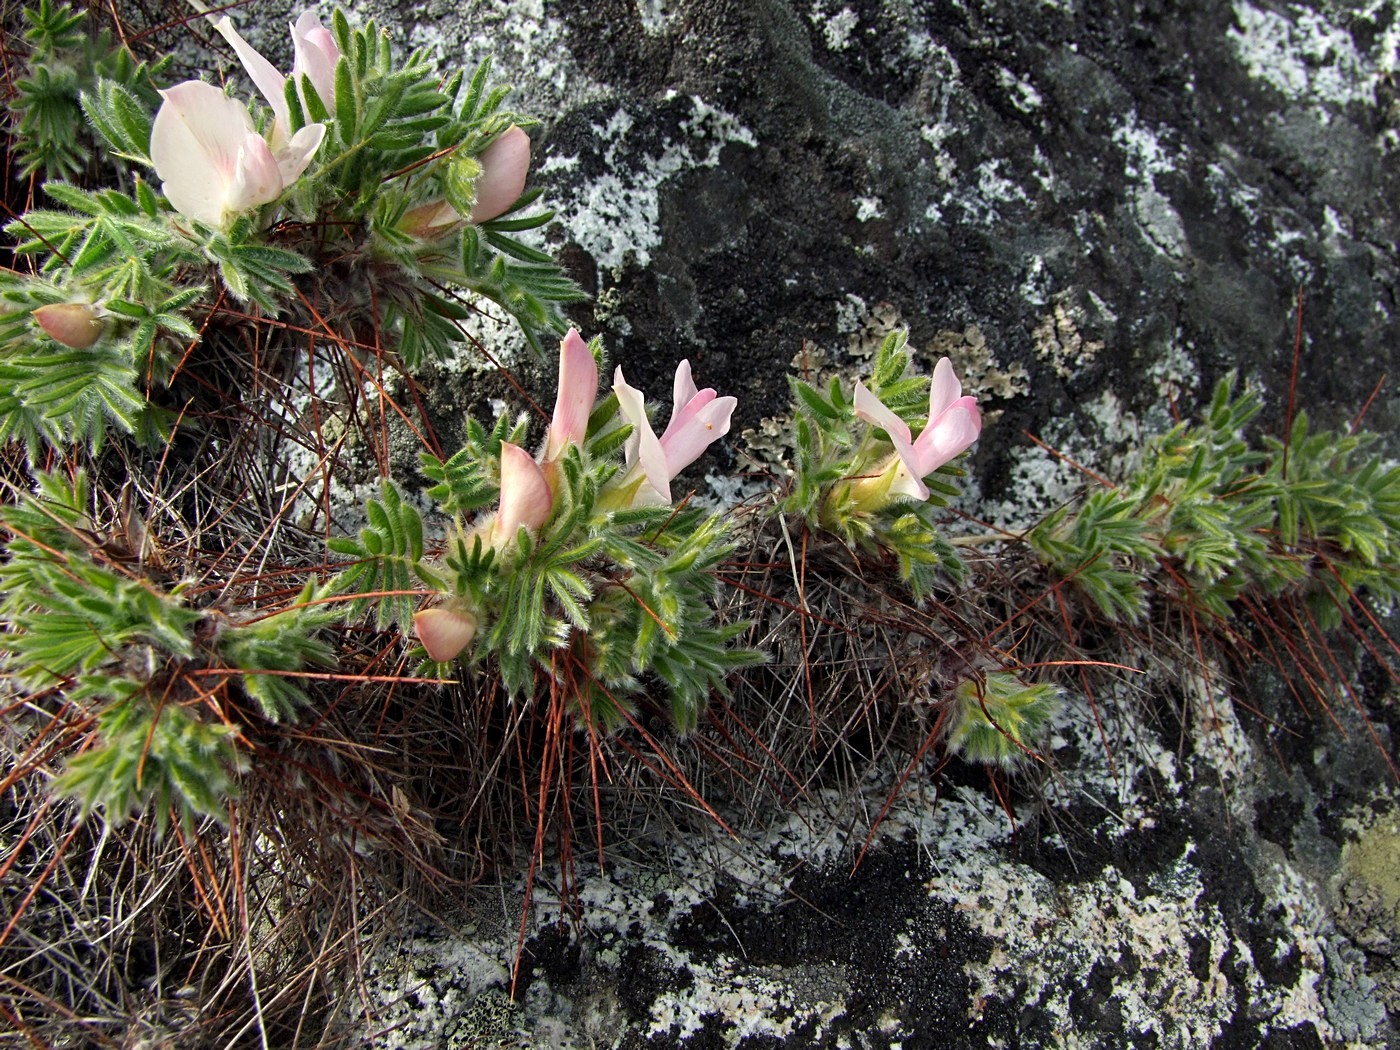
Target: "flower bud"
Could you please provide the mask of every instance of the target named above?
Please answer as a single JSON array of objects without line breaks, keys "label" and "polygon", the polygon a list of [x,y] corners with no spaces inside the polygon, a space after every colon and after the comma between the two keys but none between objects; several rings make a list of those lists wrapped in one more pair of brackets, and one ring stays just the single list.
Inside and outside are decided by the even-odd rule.
[{"label": "flower bud", "polygon": [[440,199],[412,208],[405,213],[398,226],[403,233],[420,240],[431,241],[443,236],[465,221],[448,200]]},{"label": "flower bud", "polygon": [[491,144],[479,157],[480,173],[475,179],[474,188],[475,203],[470,213],[472,223],[483,223],[503,214],[523,194],[530,161],[531,144],[526,132],[513,125]]},{"label": "flower bud", "polygon": [[474,615],[442,607],[433,607],[416,612],[413,619],[414,632],[432,660],[442,663],[452,660],[468,646],[476,633],[478,622]]},{"label": "flower bud", "polygon": [[43,331],[58,343],[74,349],[85,349],[93,345],[101,334],[104,327],[101,314],[97,308],[85,303],[69,303],[45,305],[34,310],[32,316]]}]

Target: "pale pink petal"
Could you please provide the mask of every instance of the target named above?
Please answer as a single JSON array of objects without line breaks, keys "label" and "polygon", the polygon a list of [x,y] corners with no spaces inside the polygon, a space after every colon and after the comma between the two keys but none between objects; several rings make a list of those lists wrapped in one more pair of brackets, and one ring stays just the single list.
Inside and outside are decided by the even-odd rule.
[{"label": "pale pink petal", "polygon": [[476,202],[471,215],[472,223],[486,222],[505,212],[523,193],[530,161],[530,140],[523,130],[513,125],[485,149],[478,159],[483,168],[476,184]]},{"label": "pale pink petal", "polygon": [[928,499],[930,491],[921,478],[916,476],[914,471],[910,467],[908,461],[900,457],[889,491],[892,494],[897,494],[907,496],[913,500],[922,502]]},{"label": "pale pink petal", "polygon": [[899,447],[901,443],[906,446],[910,444],[912,435],[908,426],[903,420],[870,392],[860,380],[856,382],[854,401],[855,414],[860,418],[886,431],[890,436],[894,444]]},{"label": "pale pink petal", "polygon": [[934,370],[930,388],[930,421],[936,420],[940,414],[961,397],[961,385],[949,358],[945,356],[938,361]]},{"label": "pale pink petal", "polygon": [[250,132],[239,151],[233,182],[229,189],[225,203],[225,211],[237,214],[273,201],[280,195],[283,185],[277,160],[264,139],[254,132]]},{"label": "pale pink petal", "polygon": [[618,399],[620,414],[634,428],[624,448],[628,466],[641,471],[646,480],[635,502],[640,504],[657,503],[669,504],[671,500],[667,457],[646,416],[644,397],[640,391],[626,384],[620,365],[615,372],[613,389]]},{"label": "pale pink petal", "polygon": [[[295,57],[292,73],[301,92],[301,74],[309,77],[315,90],[328,110],[333,110],[335,99],[334,72],[340,53],[333,35],[323,27],[314,11],[304,11],[291,28]],[[302,96],[303,106],[306,99]]]},{"label": "pale pink petal", "polygon": [[477,620],[472,616],[441,607],[420,610],[413,618],[413,630],[432,660],[442,663],[452,660],[462,652],[474,637],[478,626]]},{"label": "pale pink petal", "polygon": [[[703,390],[693,391],[686,399],[674,401],[672,414],[666,430],[661,437],[663,445],[675,434],[689,426],[697,413],[716,398],[716,392],[712,387]],[[678,382],[677,389],[681,388]]]},{"label": "pale pink petal", "polygon": [[561,343],[558,387],[555,408],[548,434],[544,456],[546,463],[559,457],[568,444],[582,445],[596,396],[598,377],[596,360],[576,329],[571,328]]},{"label": "pale pink petal", "polygon": [[326,133],[326,125],[319,123],[313,123],[299,130],[285,147],[276,153],[276,159],[284,187],[296,181],[304,173],[323,141]]},{"label": "pale pink petal", "polygon": [[921,434],[914,444],[918,467],[925,476],[957,457],[979,438],[981,427],[980,411],[974,397],[966,396],[949,405]]},{"label": "pale pink petal", "polygon": [[681,427],[669,428],[662,440],[669,475],[673,478],[698,458],[708,446],[728,433],[737,401],[733,396],[715,397],[712,389],[699,392],[686,407],[683,413],[684,423]]},{"label": "pale pink petal", "polygon": [[503,442],[501,448],[500,503],[493,529],[493,543],[502,546],[513,543],[521,526],[532,532],[538,530],[548,517],[553,505],[552,492],[541,468],[529,454],[514,444]]},{"label": "pale pink petal", "polygon": [[290,116],[285,97],[285,77],[265,58],[248,44],[233,27],[229,18],[225,16],[215,23],[214,27],[229,43],[254,84],[266,100],[273,111],[275,119],[272,140],[274,149],[280,146],[290,133]]},{"label": "pale pink petal", "polygon": [[693,378],[691,366],[688,359],[683,359],[677,366],[673,383],[673,412],[672,419],[673,423],[682,406],[686,405],[697,395],[698,390]]},{"label": "pale pink petal", "polygon": [[72,303],[47,304],[32,311],[32,318],[50,338],[67,347],[78,349],[88,348],[96,342],[103,330],[102,315],[95,307],[86,303],[70,302]]},{"label": "pale pink petal", "polygon": [[163,102],[152,124],[150,156],[158,176],[163,180],[161,189],[176,211],[212,226],[222,226],[247,138],[253,134],[252,122],[243,104],[224,95],[218,87],[199,81],[186,81],[162,92]]},{"label": "pale pink petal", "polygon": [[922,481],[925,471],[920,471],[917,454],[914,449],[909,428],[895,413],[876,398],[861,382],[857,380],[853,407],[857,416],[886,431],[899,458],[901,465],[890,490],[922,501],[928,497],[929,491]]}]

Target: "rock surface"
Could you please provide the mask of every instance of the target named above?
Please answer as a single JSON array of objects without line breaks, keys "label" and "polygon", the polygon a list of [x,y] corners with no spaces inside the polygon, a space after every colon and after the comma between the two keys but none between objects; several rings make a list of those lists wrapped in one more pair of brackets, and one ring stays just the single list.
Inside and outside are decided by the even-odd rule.
[{"label": "rock surface", "polygon": [[[1084,464],[1107,470],[1233,368],[1267,392],[1269,427],[1286,417],[1300,288],[1303,314],[1297,402],[1329,426],[1354,418],[1384,375],[1400,376],[1396,63],[1400,63],[1400,8],[1394,3],[1113,0],[555,0],[402,3],[362,0],[355,7],[458,66],[491,54],[520,111],[535,113],[536,176],[560,214],[548,237],[595,300],[576,313],[643,389],[666,389],[676,358],[690,356],[702,381],[741,396],[736,428],[758,452],[780,445],[791,360],[852,371],[885,328],[904,324],[928,359],[949,352],[990,411],[964,507],[982,518],[1023,525],[1081,480],[1022,436],[1029,430]],[[1399,1039],[1394,868],[1397,787],[1381,758],[1400,726],[1393,687],[1377,665],[1355,691],[1375,721],[1375,746],[1344,699],[1336,713],[1349,732],[1298,712],[1280,684],[1258,681],[1236,695],[1273,721],[1242,713],[1207,682],[1174,722],[1147,725],[1131,696],[1101,697],[1116,775],[1084,698],[1070,699],[1050,747],[1058,770],[1014,831],[979,774],[962,770],[903,798],[853,875],[853,859],[898,770],[871,770],[868,785],[730,841],[706,825],[637,835],[597,866],[540,873],[515,1003],[506,998],[523,896],[518,882],[377,954],[365,975],[379,1046],[850,1047],[1019,1046],[1382,1046]],[[1367,426],[1389,435],[1400,419],[1393,380],[1368,406]],[[738,439],[708,469],[735,469]]]}]

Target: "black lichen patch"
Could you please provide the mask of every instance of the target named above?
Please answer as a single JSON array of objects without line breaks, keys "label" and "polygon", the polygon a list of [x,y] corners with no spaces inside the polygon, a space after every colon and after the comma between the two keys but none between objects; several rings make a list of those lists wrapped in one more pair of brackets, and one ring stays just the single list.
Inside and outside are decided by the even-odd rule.
[{"label": "black lichen patch", "polygon": [[672,962],[663,952],[648,943],[632,944],[624,951],[619,969],[623,977],[618,987],[619,1000],[628,1017],[635,1022],[644,1022],[649,1016],[652,1003],[664,994],[677,992],[693,986],[694,978],[689,970]]},{"label": "black lichen patch", "polygon": [[1055,812],[1053,822],[1042,818],[1028,823],[1007,850],[1010,856],[1060,884],[1095,880],[1110,865],[1138,885],[1182,857],[1192,832],[1182,813],[1163,810],[1149,827],[1125,828],[1118,821],[1105,820],[1102,808],[1086,803]]},{"label": "black lichen patch", "polygon": [[[736,885],[726,884],[714,900],[695,907],[676,924],[671,941],[699,957],[738,956],[748,966],[794,966],[805,963],[841,963],[851,990],[838,1030],[871,1034],[881,1021],[892,1032],[964,1032],[977,1013],[968,974],[969,965],[990,958],[991,941],[973,930],[965,917],[948,902],[929,898],[925,883],[933,874],[915,850],[900,846],[869,855],[852,874],[848,868],[802,869],[788,885],[785,899],[777,904],[741,902]],[[831,1045],[792,1037],[787,1046]]]},{"label": "black lichen patch", "polygon": [[515,989],[517,996],[522,995],[536,979],[545,978],[554,989],[574,982],[581,974],[581,945],[566,926],[551,923],[526,941],[521,956]]},{"label": "black lichen patch", "polygon": [[1304,817],[1304,808],[1301,800],[1291,794],[1279,793],[1257,800],[1255,804],[1255,828],[1262,836],[1287,848],[1292,842],[1293,830]]}]

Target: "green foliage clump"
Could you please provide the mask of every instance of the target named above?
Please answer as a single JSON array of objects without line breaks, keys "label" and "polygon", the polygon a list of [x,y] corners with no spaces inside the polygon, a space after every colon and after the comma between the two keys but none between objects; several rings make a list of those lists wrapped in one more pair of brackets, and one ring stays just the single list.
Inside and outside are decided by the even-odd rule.
[{"label": "green foliage clump", "polygon": [[1023,684],[1011,671],[991,671],[980,677],[963,681],[953,692],[955,707],[947,738],[947,747],[967,760],[1010,770],[1020,765],[1060,706],[1059,689],[1050,683]]},{"label": "green foliage clump", "polygon": [[[835,376],[823,391],[800,379],[789,379],[795,398],[795,446],[792,487],[779,508],[815,528],[833,533],[849,546],[890,551],[897,560],[899,575],[918,600],[930,594],[941,574],[956,582],[966,577],[967,570],[955,547],[949,543],[938,523],[938,511],[960,492],[954,481],[965,473],[950,463],[939,466],[934,474],[922,479],[929,489],[928,499],[892,498],[875,483],[894,453],[887,434],[857,418],[854,399]],[[917,426],[927,422],[929,378],[907,374],[911,361],[905,330],[887,335],[876,355],[868,388],[873,395],[906,423]]]},{"label": "green foliage clump", "polygon": [[1200,424],[1181,424],[1150,444],[1137,471],[1120,487],[1095,490],[1078,506],[1060,507],[1027,535],[1029,544],[1046,563],[1073,582],[1105,618],[1132,623],[1147,614],[1152,588],[1166,588],[1213,616],[1229,618],[1234,601],[1250,590],[1268,597],[1292,595],[1305,599],[1323,629],[1337,626],[1350,599],[1362,590],[1381,602],[1391,601],[1400,585],[1400,469],[1367,452],[1375,437],[1362,434],[1310,433],[1306,414],[1298,413],[1286,444],[1272,437],[1252,445],[1243,433],[1260,408],[1258,396],[1250,391],[1234,395],[1232,378],[1218,383],[1210,408]]},{"label": "green foliage clump", "polygon": [[615,457],[630,428],[615,424],[616,400],[610,398],[594,413],[584,445],[570,444],[550,465],[553,508],[538,531],[522,527],[514,537],[492,537],[490,516],[478,514],[500,497],[502,444],[524,440],[525,422],[501,417],[490,431],[471,420],[466,447],[445,461],[425,454],[423,473],[437,482],[428,493],[452,524],[441,564],[424,559],[422,516],[389,482],[368,509],[370,522],[357,539],[332,540],[332,549],[354,559],[331,584],[346,596],[365,595],[349,609],[354,616],[372,597],[380,625],[410,629],[416,594],[427,594],[470,616],[475,628],[466,659],[493,665],[510,695],[529,698],[544,690],[563,690],[586,721],[616,729],[652,680],[666,686],[674,724],[683,732],[694,728],[711,692],[725,690],[724,677],[734,669],[762,662],[761,654],[734,645],[747,623],[716,624],[713,603],[718,588],[713,571],[732,551],[726,518],[691,507],[630,506],[618,491],[621,469]]},{"label": "green foliage clump", "polygon": [[70,761],[55,787],[117,821],[149,806],[163,827],[172,809],[185,824],[200,816],[220,816],[226,799],[236,793],[233,776],[245,763],[235,748],[234,706],[219,700],[228,683],[236,680],[270,720],[288,716],[307,699],[302,685],[293,678],[264,674],[332,663],[334,652],[315,632],[338,614],[314,603],[319,593],[309,585],[295,606],[259,620],[230,623],[224,614],[192,605],[187,587],[164,588],[143,570],[139,552],[94,530],[89,519],[90,488],[84,475],[39,474],[37,495],[24,494],[1,512],[0,613],[8,627],[1,672],[26,693],[80,733],[94,732],[95,739]]},{"label": "green foliage clump", "polygon": [[22,36],[27,51],[23,70],[12,80],[16,96],[11,104],[14,116],[12,133],[21,178],[37,175],[48,180],[71,178],[88,170],[96,153],[95,142],[82,116],[81,97],[103,83],[117,87],[149,111],[160,103],[154,83],[170,63],[167,57],[150,66],[136,61],[130,51],[114,42],[109,32],[90,34],[84,25],[85,15],[64,3],[41,0],[37,7],[22,11],[27,26]]}]

